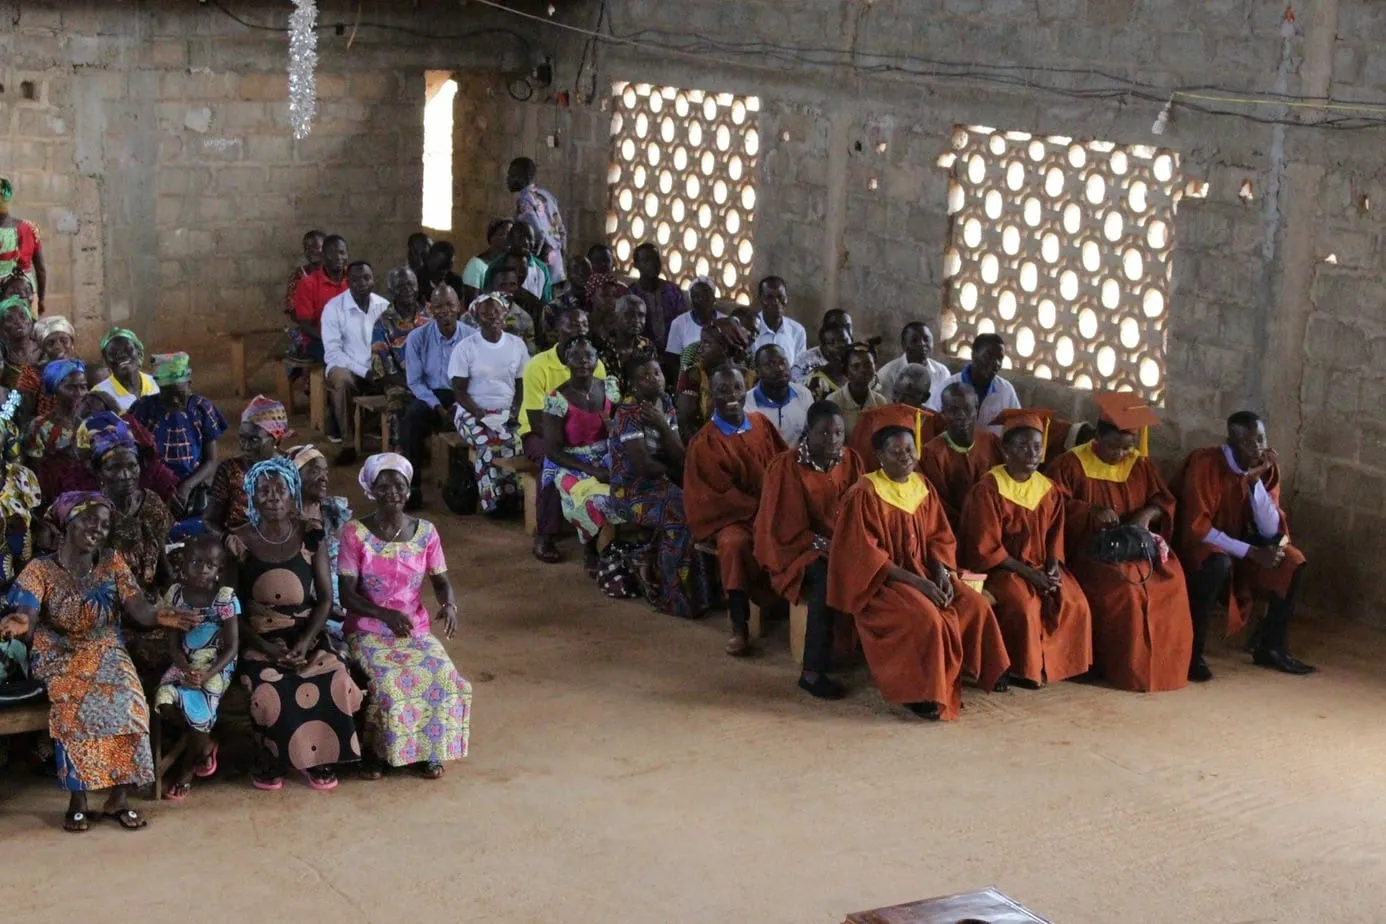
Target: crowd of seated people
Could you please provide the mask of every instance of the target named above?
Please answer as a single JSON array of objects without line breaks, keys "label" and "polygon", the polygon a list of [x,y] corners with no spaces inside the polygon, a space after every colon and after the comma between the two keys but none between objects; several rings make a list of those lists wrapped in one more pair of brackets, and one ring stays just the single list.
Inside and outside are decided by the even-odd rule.
[{"label": "crowd of seated people", "polygon": [[[1084,677],[1131,691],[1169,690],[1213,677],[1204,654],[1213,609],[1228,598],[1228,634],[1245,627],[1256,598],[1269,602],[1252,638],[1254,663],[1298,675],[1314,670],[1289,654],[1288,631],[1305,567],[1279,503],[1280,472],[1261,420],[1247,411],[1229,418],[1225,443],[1190,455],[1170,485],[1146,452],[1145,433],[1159,418],[1132,393],[1098,394],[1094,426],[1023,406],[1005,376],[1006,340],[980,334],[956,373],[933,355],[934,335],[921,319],[900,330],[901,356],[878,364],[879,338],[858,339],[846,310],[827,311],[810,348],[805,326],[790,316],[790,282],[773,275],[758,281],[751,306],[719,301],[715,282],[699,277],[685,291],[665,276],[658,247],[642,243],[624,268],[604,243],[572,256],[553,196],[536,186],[534,164],[517,159],[508,178],[518,210],[485,228],[486,248],[454,273],[455,247],[415,233],[378,295],[372,264],[350,258],[342,236],[309,231],[284,296],[294,362],[326,365],[331,453],[295,441],[283,405],[257,395],[240,414],[235,454],[217,450],[229,422],[215,404],[195,391],[186,353],[147,355],[135,331],[114,326],[92,346],[101,363],[85,366],[72,323],[40,312],[28,265],[0,283],[0,448],[4,458],[0,641],[27,645],[33,676],[46,688],[57,777],[71,796],[63,828],[77,833],[106,818],[130,830],[147,824],[127,795],[153,778],[150,721],[181,729],[189,744],[162,794],[180,802],[219,767],[218,713],[233,686],[247,692],[256,789],[278,791],[291,776],[317,791],[335,788],[343,766],[370,780],[406,766],[431,779],[467,751],[471,690],[429,627],[434,618],[451,637],[459,615],[437,528],[419,517],[430,436],[455,431],[469,459],[445,473],[484,516],[510,518],[522,512],[521,473],[536,479],[534,558],[560,563],[560,536],[576,531],[586,572],[609,597],[641,597],[658,612],[687,619],[728,612],[727,655],[753,655],[752,609],[807,609],[800,688],[821,700],[847,695],[834,670],[859,655],[883,698],[927,719],[957,719],[966,682],[989,694]],[[357,462],[348,441],[353,396],[387,395],[392,427],[359,472],[361,516],[329,489],[329,467]],[[431,615],[420,593],[427,580],[440,605]],[[107,792],[96,813],[86,799]]]}]

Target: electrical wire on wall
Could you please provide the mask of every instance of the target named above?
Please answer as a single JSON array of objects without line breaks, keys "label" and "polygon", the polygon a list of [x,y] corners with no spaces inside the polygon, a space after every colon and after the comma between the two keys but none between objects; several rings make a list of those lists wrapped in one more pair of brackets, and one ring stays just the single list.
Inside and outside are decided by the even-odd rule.
[{"label": "electrical wire on wall", "polygon": [[[1082,100],[1147,101],[1162,107],[1174,104],[1186,110],[1212,116],[1236,118],[1256,123],[1333,130],[1356,130],[1386,126],[1386,101],[1352,102],[1204,85],[1171,87],[1135,80],[1095,68],[1000,64],[928,58],[914,55],[880,54],[867,50],[800,47],[767,42],[731,42],[695,33],[671,33],[653,29],[621,34],[612,27],[606,5],[603,1],[596,31],[562,23],[512,8],[494,0],[474,0],[481,5],[554,28],[587,36],[589,44],[610,44],[658,55],[684,57],[701,63],[743,68],[781,70],[766,61],[869,75],[891,75],[927,80],[945,80],[1036,91]],[[1209,103],[1288,109],[1316,110],[1337,114],[1312,122],[1214,106]],[[1043,79],[1047,76],[1090,79],[1095,86],[1078,88]],[[870,64],[857,63],[864,58],[876,61]],[[608,32],[599,31],[605,21]]]}]

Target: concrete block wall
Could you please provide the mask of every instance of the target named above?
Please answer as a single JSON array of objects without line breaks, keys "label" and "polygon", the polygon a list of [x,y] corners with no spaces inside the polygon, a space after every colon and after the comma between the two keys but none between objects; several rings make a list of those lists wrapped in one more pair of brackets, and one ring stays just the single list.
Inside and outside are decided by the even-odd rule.
[{"label": "concrete block wall", "polygon": [[[1184,452],[1220,439],[1226,414],[1245,407],[1263,413],[1288,475],[1284,499],[1312,565],[1309,586],[1317,606],[1386,625],[1386,582],[1374,560],[1386,537],[1386,319],[1374,282],[1382,273],[1386,185],[1378,154],[1386,129],[1288,128],[1176,106],[1169,134],[1150,133],[1169,87],[1215,85],[1232,97],[1255,91],[1378,102],[1386,97],[1386,70],[1372,53],[1386,35],[1386,14],[1372,0],[1309,0],[1294,4],[1294,30],[1283,33],[1284,5],[1241,0],[1044,0],[745,0],[714,4],[611,0],[608,19],[614,32],[641,41],[689,42],[701,36],[729,45],[761,42],[843,53],[859,70],[820,67],[765,53],[703,48],[694,54],[608,44],[598,54],[597,101],[562,113],[563,124],[585,126],[585,139],[549,161],[547,185],[565,192],[565,213],[579,215],[585,243],[606,207],[607,115],[597,105],[616,79],[761,96],[755,274],[778,272],[789,280],[792,313],[813,327],[826,307],[851,309],[862,333],[880,333],[890,346],[905,319],[938,320],[947,233],[947,176],[934,165],[956,123],[1174,147],[1185,179],[1207,184],[1206,198],[1184,198],[1174,227],[1175,271],[1168,328],[1166,423],[1155,437],[1155,452],[1172,469]],[[1024,65],[1015,75],[1074,92],[1116,86],[1087,68],[1150,85],[1154,101],[1121,94],[1095,99],[973,80],[909,75],[903,70],[938,71],[928,60]],[[1087,393],[1017,376],[1023,396],[1070,413],[1091,413]],[[1205,107],[1312,121],[1324,114],[1205,101]],[[511,116],[516,144],[533,144],[537,137],[524,116]],[[565,22],[590,27],[596,4],[561,12]]]},{"label": "concrete block wall", "polygon": [[[403,261],[406,237],[421,223],[423,72],[431,68],[489,72],[524,66],[518,43],[503,36],[447,41],[364,27],[347,48],[357,3],[322,0],[320,23],[345,22],[343,33],[319,32],[318,120],[303,141],[292,138],[287,101],[287,36],[239,24],[211,5],[127,0],[28,0],[6,16],[8,29],[0,37],[0,171],[16,181],[15,214],[39,223],[49,266],[48,311],[73,317],[82,349],[92,353],[102,329],[115,322],[138,331],[152,350],[186,348],[210,357],[215,332],[272,326],[279,322],[284,280],[295,263],[301,234],[312,226],[347,236],[353,257],[373,260],[383,284],[384,268]],[[440,37],[487,25],[482,12],[438,4],[424,22],[401,4],[376,0],[360,7],[361,21],[406,26]],[[227,5],[248,21],[284,29],[291,6],[286,3],[240,2]]]}]

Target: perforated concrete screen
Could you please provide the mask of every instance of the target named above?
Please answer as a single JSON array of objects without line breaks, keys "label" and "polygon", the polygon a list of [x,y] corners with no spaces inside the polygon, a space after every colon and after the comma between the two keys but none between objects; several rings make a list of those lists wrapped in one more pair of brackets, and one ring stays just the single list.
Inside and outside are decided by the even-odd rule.
[{"label": "perforated concrete screen", "polygon": [[1158,404],[1164,391],[1166,322],[1172,273],[1173,220],[1180,196],[1178,154],[1154,147],[1007,132],[981,126],[959,126],[940,164],[951,171],[949,190],[950,242],[945,260],[946,292],[942,334],[951,351],[966,358],[974,335],[997,330],[1008,338],[1007,367],[1086,389],[1132,389]]},{"label": "perforated concrete screen", "polygon": [[660,247],[667,276],[686,288],[696,276],[707,276],[716,283],[720,297],[750,304],[754,217],[756,204],[755,173],[760,144],[757,118],[760,107],[759,98],[623,82],[612,85],[611,160],[608,177],[610,196],[606,232],[619,260],[627,265],[636,246],[650,240]]}]

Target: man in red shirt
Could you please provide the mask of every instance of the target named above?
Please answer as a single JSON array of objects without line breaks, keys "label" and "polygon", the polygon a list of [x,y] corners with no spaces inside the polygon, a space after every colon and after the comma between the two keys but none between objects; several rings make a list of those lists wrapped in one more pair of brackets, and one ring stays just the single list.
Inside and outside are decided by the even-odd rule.
[{"label": "man in red shirt", "polygon": [[348,289],[347,271],[348,259],[347,243],[343,237],[333,234],[324,239],[322,247],[322,264],[299,283],[294,292],[294,318],[306,343],[303,350],[304,358],[319,362],[324,362],[324,350],[319,320],[328,301]]}]

